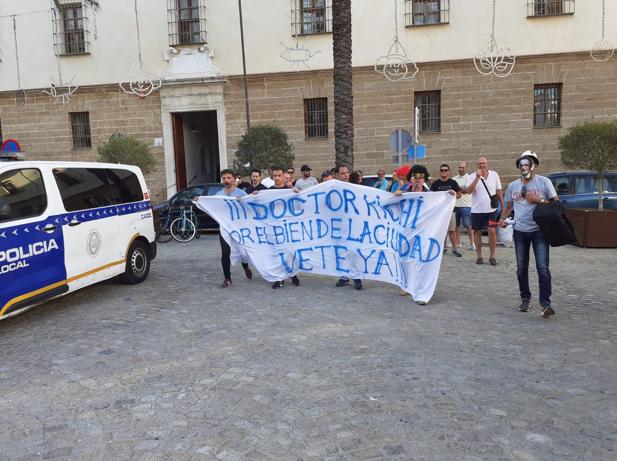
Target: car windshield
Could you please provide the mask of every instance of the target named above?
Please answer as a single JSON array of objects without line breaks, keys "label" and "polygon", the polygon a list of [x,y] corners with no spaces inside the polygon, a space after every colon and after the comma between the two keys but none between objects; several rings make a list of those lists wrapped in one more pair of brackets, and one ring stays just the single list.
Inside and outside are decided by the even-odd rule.
[{"label": "car windshield", "polygon": [[206,187],[206,190],[204,195],[210,196],[214,195],[223,188],[223,185],[222,184],[218,185],[219,184],[215,185],[210,185]]},{"label": "car windshield", "polygon": [[[598,193],[598,181],[597,176],[575,176],[575,193],[579,194],[588,193]],[[609,177],[603,179],[603,193],[613,193],[617,192],[617,176],[612,175]]]}]

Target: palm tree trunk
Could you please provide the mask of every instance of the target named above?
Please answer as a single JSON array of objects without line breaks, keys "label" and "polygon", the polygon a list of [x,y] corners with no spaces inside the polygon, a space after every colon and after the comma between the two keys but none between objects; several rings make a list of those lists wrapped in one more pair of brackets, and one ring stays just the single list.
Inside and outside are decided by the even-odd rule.
[{"label": "palm tree trunk", "polygon": [[333,0],[332,9],[333,51],[334,70],[333,68],[335,136],[335,162],[337,166],[344,164],[348,165],[350,169],[353,169],[354,158],[353,154],[354,134],[353,109],[352,59],[351,10],[351,0]]}]

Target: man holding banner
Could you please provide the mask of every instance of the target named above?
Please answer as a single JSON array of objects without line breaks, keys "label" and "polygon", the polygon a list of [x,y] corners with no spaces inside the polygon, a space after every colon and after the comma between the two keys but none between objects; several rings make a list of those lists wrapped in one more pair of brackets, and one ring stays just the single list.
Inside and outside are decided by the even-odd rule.
[{"label": "man holding banner", "polygon": [[[219,191],[214,195],[218,196],[222,196],[239,198],[247,195],[246,192],[236,187],[236,183],[234,177],[234,172],[229,169],[223,169],[220,174],[221,180],[225,187]],[[223,288],[227,288],[232,285],[230,266],[231,268],[231,258],[230,260],[231,249],[221,232],[219,236],[221,251],[221,260],[224,276],[224,280],[220,287]],[[246,259],[241,263],[248,280],[252,279],[252,272]],[[195,196],[194,200],[198,200],[200,198]]]},{"label": "man holding banner", "polygon": [[287,189],[261,191],[257,194],[234,198],[224,196],[200,197],[196,205],[219,222],[222,234],[230,246],[232,262],[250,259],[266,281],[275,282],[295,276],[300,272],[341,277],[369,279],[392,283],[409,292],[416,302],[425,304],[432,298],[437,283],[444,241],[455,200],[448,192],[408,193],[399,196],[373,188],[333,180],[327,181],[297,193]]}]

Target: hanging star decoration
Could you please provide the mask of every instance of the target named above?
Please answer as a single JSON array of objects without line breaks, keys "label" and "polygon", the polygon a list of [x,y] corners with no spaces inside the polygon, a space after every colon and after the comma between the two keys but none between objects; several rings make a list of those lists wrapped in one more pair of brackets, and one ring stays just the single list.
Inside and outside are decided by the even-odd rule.
[{"label": "hanging star decoration", "polygon": [[474,65],[479,73],[486,76],[493,75],[500,78],[507,77],[513,71],[516,60],[514,53],[508,48],[499,48],[495,38],[495,22],[496,0],[493,0],[492,29],[488,46],[488,50],[481,52],[474,57]]},{"label": "hanging star decoration", "polygon": [[605,0],[602,0],[602,32],[601,39],[594,43],[593,47],[590,51],[591,58],[598,62],[603,62],[607,61],[611,59],[614,53],[614,47],[613,43],[605,38],[605,25],[606,9]]},{"label": "hanging star decoration", "polygon": [[130,95],[134,95],[143,98],[162,87],[162,78],[148,71],[143,62],[141,42],[141,38],[138,13],[137,0],[134,0],[134,8],[137,34],[138,58],[131,67],[128,74],[129,80],[120,82],[119,85],[123,92]]},{"label": "hanging star decoration", "polygon": [[298,41],[296,39],[295,47],[290,47],[281,42],[279,43],[286,49],[279,55],[282,59],[290,63],[292,69],[296,69],[298,72],[302,64],[306,69],[310,69],[308,61],[316,55],[322,51],[318,50],[313,53],[308,49],[307,50],[304,46],[300,46]]},{"label": "hanging star decoration", "polygon": [[386,55],[378,57],[373,68],[376,72],[381,74],[387,79],[392,82],[413,79],[418,72],[418,67],[407,55],[405,48],[399,40],[398,31],[398,13],[397,0],[394,0],[394,9],[395,31],[394,40]]},{"label": "hanging star decoration", "polygon": [[58,85],[52,80],[49,91],[45,90],[41,91],[54,99],[54,103],[59,104],[66,104],[70,102],[70,98],[75,92],[79,88],[77,84],[73,84],[75,77],[74,77],[65,85],[61,80]]}]

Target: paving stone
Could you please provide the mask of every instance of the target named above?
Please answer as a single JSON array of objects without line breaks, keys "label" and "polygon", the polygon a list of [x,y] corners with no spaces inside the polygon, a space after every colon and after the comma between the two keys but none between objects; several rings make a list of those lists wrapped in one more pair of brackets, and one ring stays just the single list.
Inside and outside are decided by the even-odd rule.
[{"label": "paving stone", "polygon": [[[462,258],[445,256],[435,296],[427,306],[416,306],[395,287],[367,280],[363,291],[334,287],[335,278],[301,275],[302,285],[274,290],[257,275],[247,282],[240,267],[234,267],[232,288],[219,290],[221,276],[218,236],[206,235],[194,243],[161,245],[147,282],[130,287],[110,280],[47,303],[20,316],[0,322],[0,347],[5,357],[0,369],[0,459],[150,460],[340,460],[369,459],[395,461],[552,461],[575,460],[614,461],[617,429],[617,360],[617,293],[612,276],[617,250],[588,250],[570,246],[551,249],[555,317],[542,319],[537,305],[530,313],[519,313],[513,249],[498,248],[499,267],[476,266],[474,253],[465,250]],[[537,294],[537,279],[532,268],[531,288]]]}]

